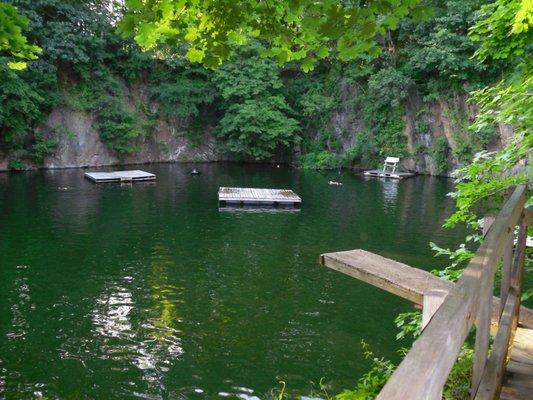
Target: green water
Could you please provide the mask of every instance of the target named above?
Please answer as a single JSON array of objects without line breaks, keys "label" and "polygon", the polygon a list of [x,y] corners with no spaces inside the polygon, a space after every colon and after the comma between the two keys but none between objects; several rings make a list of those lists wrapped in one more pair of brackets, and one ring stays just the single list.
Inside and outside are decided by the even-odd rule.
[{"label": "green water", "polygon": [[[45,171],[20,174],[0,174],[0,398],[97,399],[195,399],[227,397],[265,398],[285,380],[290,394],[309,394],[313,383],[324,377],[334,392],[353,385],[370,363],[363,357],[360,341],[364,338],[379,355],[397,359],[393,317],[399,312],[413,309],[408,302],[318,265],[318,255],[323,252],[361,248],[425,269],[444,265],[445,260],[434,259],[428,241],[451,246],[460,243],[461,232],[443,230],[440,226],[454,206],[446,194],[452,189],[450,180],[418,177],[400,182],[368,180],[350,173],[321,173],[260,165],[218,164],[194,165],[203,173],[199,176],[188,175],[191,165],[143,165],[141,169],[156,173],[158,182],[128,186],[113,184],[95,185],[83,179],[83,170]],[[217,192],[219,186],[268,187],[290,187],[304,199],[299,213],[235,213],[218,211]],[[345,182],[343,187],[327,185],[329,179]]]}]

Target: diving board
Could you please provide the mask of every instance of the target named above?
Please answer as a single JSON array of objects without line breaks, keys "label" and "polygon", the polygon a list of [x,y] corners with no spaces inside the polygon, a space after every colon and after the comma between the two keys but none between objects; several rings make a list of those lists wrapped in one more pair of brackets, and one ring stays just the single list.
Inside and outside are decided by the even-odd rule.
[{"label": "diving board", "polygon": [[140,170],[129,170],[125,171],[96,172],[88,172],[84,174],[85,178],[86,178],[96,183],[125,182],[129,183],[141,181],[151,181],[156,179],[156,175],[151,173]]},{"label": "diving board", "polygon": [[[440,290],[446,292],[450,292],[456,284],[452,282],[436,276],[431,273],[361,249],[342,251],[322,254],[319,261],[321,265],[340,272],[408,300],[419,305],[423,305],[424,294],[431,290]],[[533,310],[520,306],[520,323],[525,327],[533,329]],[[492,323],[497,326],[499,319],[500,299],[493,296]]]},{"label": "diving board", "polygon": [[219,187],[218,198],[220,206],[233,205],[261,205],[284,206],[291,206],[298,208],[303,200],[291,190],[287,189],[244,188],[229,187]]}]

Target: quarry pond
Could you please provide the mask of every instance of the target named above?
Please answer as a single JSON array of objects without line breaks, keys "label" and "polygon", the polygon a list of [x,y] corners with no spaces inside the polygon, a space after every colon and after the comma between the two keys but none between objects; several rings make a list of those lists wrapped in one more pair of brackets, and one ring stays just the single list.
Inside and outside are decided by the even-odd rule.
[{"label": "quarry pond", "polygon": [[[156,182],[127,184],[95,184],[83,178],[83,169],[0,173],[0,398],[95,399],[141,399],[268,398],[285,383],[287,393],[309,396],[322,378],[334,393],[353,386],[369,366],[360,343],[363,339],[377,355],[399,360],[394,317],[400,312],[413,310],[412,303],[319,265],[320,253],[361,248],[426,270],[446,266],[446,259],[434,258],[428,243],[432,241],[442,246],[457,246],[465,231],[442,229],[442,222],[453,211],[453,201],[445,195],[453,189],[452,180],[421,176],[399,181],[364,178],[349,171],[319,172],[256,164],[207,164],[153,164],[138,167],[157,176]],[[263,212],[219,211],[217,197],[219,186],[292,189],[303,200],[299,211]],[[201,173],[193,177],[189,172],[193,167]],[[327,184],[330,180],[344,183],[340,186]]]}]

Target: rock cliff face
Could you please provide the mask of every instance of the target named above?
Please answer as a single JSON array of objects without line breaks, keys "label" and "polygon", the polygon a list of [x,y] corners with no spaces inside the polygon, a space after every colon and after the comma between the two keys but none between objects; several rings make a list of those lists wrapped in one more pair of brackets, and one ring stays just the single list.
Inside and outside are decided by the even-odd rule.
[{"label": "rock cliff face", "polygon": [[[423,102],[418,93],[413,89],[409,94],[404,104],[403,118],[404,124],[403,134],[407,143],[407,154],[390,154],[390,156],[401,156],[401,164],[404,169],[424,174],[437,175],[450,175],[452,171],[464,164],[472,137],[468,137],[467,127],[473,122],[477,111],[476,107],[469,103],[467,95],[459,96],[450,100],[441,100],[429,102]],[[352,148],[357,144],[358,133],[365,129],[362,113],[360,109],[347,106],[334,112],[330,120],[330,124],[345,150]],[[499,126],[495,134],[488,138],[485,147],[490,151],[499,149],[512,137],[512,129],[507,126]],[[343,102],[350,105],[349,98],[354,94],[350,88],[343,88]],[[442,152],[440,159],[441,166],[437,165],[438,151]],[[367,167],[360,164],[361,168]]]},{"label": "rock cliff face", "polygon": [[[408,98],[406,103],[404,135],[407,139],[408,151],[412,156],[404,159],[404,166],[411,170],[432,175],[447,175],[458,167],[464,164],[464,159],[461,158],[461,148],[468,140],[467,126],[474,121],[477,111],[476,107],[469,103],[466,95],[457,97],[452,100],[440,100],[427,103],[423,103],[415,91]],[[432,152],[439,138],[443,138],[448,148],[446,155],[447,168],[445,172],[440,172],[436,164],[435,156]],[[495,150],[501,147],[502,141],[501,132],[497,132],[487,144],[487,150]]]},{"label": "rock cliff face", "polygon": [[[44,168],[61,168],[102,166],[119,164],[121,160],[106,145],[101,139],[99,133],[94,128],[94,121],[90,114],[70,109],[63,106],[53,110],[48,119],[47,126],[60,133],[58,139],[58,145],[54,153],[45,159]],[[208,133],[204,133],[201,141],[193,141],[188,138],[183,130],[163,120],[158,120],[149,135],[139,139],[134,143],[141,151],[125,158],[124,163],[129,164],[156,162],[191,161],[217,161],[223,158],[217,154],[213,136]]]},{"label": "rock cliff face", "polygon": [[[404,127],[403,134],[406,138],[407,150],[406,155],[390,154],[390,156],[401,156],[402,168],[424,174],[439,175],[447,175],[465,161],[462,157],[468,141],[466,128],[474,119],[476,112],[475,107],[468,103],[466,95],[450,100],[442,100],[424,103],[416,91],[412,90],[404,103]],[[58,144],[54,152],[44,160],[43,165],[34,167],[57,168],[90,167],[122,164],[118,157],[104,142],[95,128],[94,116],[87,112],[75,110],[65,105],[60,105],[52,110],[42,129],[56,132]],[[228,160],[228,156],[218,152],[212,128],[204,126],[202,132],[189,135],[183,122],[171,122],[160,118],[155,120],[151,129],[145,136],[138,138],[134,144],[140,151],[123,159],[123,164],[137,164],[155,162],[201,161],[208,162]],[[346,105],[333,112],[330,119],[330,125],[345,150],[352,148],[357,144],[358,133],[365,128],[361,110],[351,105],[350,98],[356,95],[356,88],[344,87],[343,92],[343,101]],[[137,101],[143,101],[153,113],[159,105],[150,102],[147,96],[148,88],[138,85],[127,89],[124,101],[133,111]],[[512,133],[510,127],[500,127],[485,145],[490,151],[499,148],[508,141]],[[0,171],[8,169],[8,155],[0,154]],[[290,154],[286,153],[275,162],[290,161]],[[366,164],[355,167],[367,168]]]},{"label": "rock cliff face", "polygon": [[[170,122],[162,118],[150,121],[150,128],[143,128],[144,136],[135,139],[132,144],[139,150],[121,160],[102,139],[100,133],[95,129],[96,123],[95,118],[90,112],[76,109],[62,102],[51,111],[47,119],[37,130],[43,132],[53,132],[53,138],[57,141],[57,145],[53,153],[45,158],[41,165],[26,164],[28,168],[66,168],[108,166],[120,164],[138,164],[155,162],[198,161],[208,162],[226,160],[227,156],[218,152],[212,127],[206,125],[201,132],[196,132],[192,135],[187,133],[187,124],[183,121]],[[148,117],[143,112],[138,110],[137,104],[141,103],[147,106],[151,113],[156,113],[159,104],[149,100],[149,89],[146,82],[140,81],[128,86],[124,81],[122,91],[124,96],[121,100],[128,110],[136,113],[141,122],[148,122]],[[0,171],[9,170],[9,154],[2,154],[0,149]],[[61,82],[75,82],[75,79],[69,76],[68,70],[62,71]]]}]

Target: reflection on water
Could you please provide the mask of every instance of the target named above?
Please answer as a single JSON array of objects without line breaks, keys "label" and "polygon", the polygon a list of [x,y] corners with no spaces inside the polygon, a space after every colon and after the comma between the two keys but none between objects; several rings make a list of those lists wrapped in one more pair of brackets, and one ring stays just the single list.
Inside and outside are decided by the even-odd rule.
[{"label": "reflection on water", "polygon": [[28,278],[24,275],[28,267],[29,266],[21,265],[16,267],[16,277],[13,283],[13,298],[10,299],[11,305],[11,318],[10,331],[6,333],[6,337],[11,340],[24,340],[27,331],[29,327],[26,317],[30,308],[34,308],[30,304],[31,299],[30,294],[30,288],[28,282]]},{"label": "reflection on water", "polygon": [[[412,309],[401,299],[319,266],[317,257],[323,252],[363,248],[418,267],[433,268],[436,263],[428,246],[429,240],[451,247],[461,238],[461,232],[443,231],[440,226],[453,205],[445,196],[451,189],[449,181],[419,177],[401,181],[366,180],[349,173],[321,173],[260,165],[212,164],[195,165],[202,175],[191,178],[188,165],[143,165],[158,176],[156,184],[96,185],[83,179],[83,170],[30,172],[26,174],[0,175],[0,398],[89,398],[198,399],[223,397],[253,400],[266,397],[285,380],[289,394],[309,395],[312,383],[324,377],[336,392],[351,386],[368,366],[359,343],[364,338],[380,356],[397,358],[393,318],[398,312]],[[302,208],[295,213],[290,209],[218,212],[218,186],[291,188],[303,198]],[[343,181],[343,187],[328,185],[329,180]]]},{"label": "reflection on water", "polygon": [[397,206],[398,189],[400,184],[401,184],[400,180],[390,179],[378,179],[382,187],[383,193],[383,198],[384,204],[386,208],[396,208]]},{"label": "reflection on water", "polygon": [[[151,260],[151,272],[145,282],[136,282],[137,276],[124,276],[121,281],[103,290],[96,302],[92,315],[95,335],[100,343],[101,358],[121,361],[127,358],[133,366],[142,371],[142,379],[153,387],[159,387],[162,391],[161,380],[163,375],[168,372],[171,365],[179,360],[183,352],[178,324],[183,320],[178,315],[178,305],[184,301],[178,298],[183,289],[168,283],[167,274],[174,264],[168,250],[162,245],[155,245],[152,251]],[[134,293],[139,295],[139,288],[150,292],[151,304],[147,307],[139,307],[134,298]],[[138,394],[142,397],[146,397],[147,393]]]},{"label": "reflection on water", "polygon": [[219,212],[236,213],[298,213],[300,210],[300,208],[290,207],[257,206],[247,205],[242,206],[229,206],[219,207]]},{"label": "reflection on water", "polygon": [[180,336],[179,323],[183,322],[183,317],[180,317],[178,313],[179,305],[185,303],[182,298],[184,288],[173,284],[169,282],[168,275],[172,271],[175,266],[174,260],[170,254],[170,250],[161,243],[153,247],[151,261],[151,273],[149,277],[149,284],[151,289],[153,305],[151,311],[153,315],[144,327],[152,331],[152,335],[158,346],[168,354],[167,363],[171,360],[178,360],[183,353]]},{"label": "reflection on water", "polygon": [[133,308],[133,303],[132,294],[125,288],[118,286],[110,289],[108,293],[104,293],[96,301],[96,305],[92,319],[97,333],[103,336],[122,338],[130,338],[134,336],[128,314]]}]

